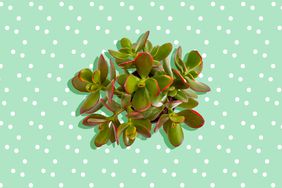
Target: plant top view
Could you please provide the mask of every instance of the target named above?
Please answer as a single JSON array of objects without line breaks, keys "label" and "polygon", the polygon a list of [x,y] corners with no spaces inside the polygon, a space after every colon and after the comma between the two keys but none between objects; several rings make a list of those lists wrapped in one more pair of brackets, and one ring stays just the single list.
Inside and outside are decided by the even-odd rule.
[{"label": "plant top view", "polygon": [[[203,62],[199,51],[193,50],[183,55],[181,46],[172,52],[172,43],[167,43],[160,45],[154,45],[148,40],[149,30],[141,35],[135,43],[127,38],[122,38],[117,44],[119,50],[108,50],[109,61],[102,54],[94,64],[97,69],[93,70],[86,68],[79,71],[71,80],[72,86],[81,93],[88,94],[80,106],[80,115],[86,115],[82,122],[83,125],[89,127],[97,127],[97,133],[93,140],[94,144],[99,147],[109,142],[118,144],[122,141],[125,146],[129,146],[133,144],[138,135],[146,138],[150,138],[152,133],[157,131],[162,128],[172,146],[176,147],[182,144],[184,138],[183,127],[193,130],[204,126],[204,119],[197,111],[193,110],[198,104],[197,100],[198,94],[209,92],[210,88],[207,85],[196,80],[203,68]],[[108,116],[102,115],[100,109],[106,108],[112,115]],[[121,70],[122,74],[117,75],[116,70],[117,66]],[[126,117],[126,122],[121,121],[121,117]],[[168,56],[172,53],[171,57]]]}]

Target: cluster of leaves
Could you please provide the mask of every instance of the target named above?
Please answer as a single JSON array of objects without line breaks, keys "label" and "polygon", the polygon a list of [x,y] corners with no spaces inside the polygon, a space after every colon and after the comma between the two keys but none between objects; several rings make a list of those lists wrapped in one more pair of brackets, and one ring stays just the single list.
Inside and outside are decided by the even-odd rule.
[{"label": "cluster of leaves", "polygon": [[[84,126],[98,126],[98,132],[94,139],[95,146],[99,147],[107,143],[108,141],[119,144],[121,136],[125,146],[130,146],[135,140],[138,134],[147,138],[151,137],[152,132],[157,131],[162,126],[171,144],[176,147],[182,143],[183,139],[183,135],[182,124],[193,129],[200,128],[204,123],[203,117],[193,109],[198,105],[197,98],[199,92],[207,92],[211,89],[205,84],[195,80],[201,72],[203,68],[203,64],[201,56],[198,51],[193,50],[188,53],[182,59],[182,51],[181,47],[175,50],[169,61],[169,55],[172,51],[172,43],[167,43],[155,46],[148,40],[149,30],[139,37],[139,38],[134,44],[128,38],[122,38],[118,43],[120,47],[117,51],[109,50],[109,66],[103,55],[99,56],[97,70],[83,69],[73,77],[72,82],[73,87],[79,91],[88,94],[80,108],[80,114],[88,114],[83,120]],[[112,112],[112,116],[107,117],[98,113],[103,106]],[[118,114],[126,112],[127,122],[119,122]],[[124,74],[116,75],[115,63],[122,69]],[[100,97],[100,92],[105,92],[105,97]],[[174,68],[172,68],[170,62],[174,62]],[[152,129],[152,124],[156,125]]]}]

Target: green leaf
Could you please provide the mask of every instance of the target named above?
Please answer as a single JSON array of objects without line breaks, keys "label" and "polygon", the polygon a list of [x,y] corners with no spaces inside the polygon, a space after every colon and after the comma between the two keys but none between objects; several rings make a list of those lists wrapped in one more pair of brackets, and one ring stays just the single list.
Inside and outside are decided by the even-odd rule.
[{"label": "green leaf", "polygon": [[172,69],[173,72],[176,78],[174,81],[174,84],[176,88],[180,89],[184,89],[189,87],[189,84],[185,79],[180,73],[178,70],[174,69]]},{"label": "green leaf", "polygon": [[190,52],[189,53],[188,57],[186,61],[186,66],[188,69],[188,70],[192,69],[197,66],[201,63],[202,63],[202,58],[199,52],[195,50],[194,50]]},{"label": "green leaf", "polygon": [[110,76],[111,80],[116,79],[116,70],[113,62],[112,61],[111,59],[110,61]]},{"label": "green leaf", "polygon": [[180,46],[176,51],[174,57],[174,61],[176,66],[178,70],[182,73],[186,72],[187,69],[184,63],[181,58],[182,58],[182,49]]},{"label": "green leaf", "polygon": [[185,92],[188,97],[197,98],[198,98],[198,95],[195,93],[196,92],[191,89],[189,88],[181,91]]},{"label": "green leaf", "polygon": [[74,76],[71,81],[72,84],[75,89],[81,92],[87,92],[86,87],[86,85],[89,83],[81,81],[78,77],[79,76]]},{"label": "green leaf", "polygon": [[162,114],[159,119],[157,123],[156,124],[155,129],[154,127],[154,132],[155,132],[165,124],[163,123],[166,123],[169,119],[169,115],[167,114]]},{"label": "green leaf", "polygon": [[126,80],[128,76],[127,74],[122,74],[117,77],[117,81],[119,84],[119,85],[123,87]]},{"label": "green leaf", "polygon": [[124,124],[120,124],[117,129],[117,136],[119,139],[120,136],[129,125],[129,123],[122,123]]},{"label": "green leaf", "polygon": [[78,73],[78,77],[81,81],[85,82],[92,83],[92,71],[90,69],[86,68],[87,69],[83,69]]},{"label": "green leaf", "polygon": [[161,61],[162,60],[166,58],[170,53],[172,49],[172,44],[170,43],[167,43],[163,44],[163,45],[159,47],[159,49],[155,55],[153,56],[155,60]]},{"label": "green leaf", "polygon": [[101,83],[101,74],[100,70],[95,70],[92,75],[92,82],[98,85],[102,84]]},{"label": "green leaf", "polygon": [[188,97],[182,90],[178,90],[176,96],[175,94],[174,98],[182,101],[183,102],[188,102]]},{"label": "green leaf", "polygon": [[150,120],[151,121],[155,120],[161,113],[163,111],[164,107],[165,106],[157,107],[151,106],[148,110],[144,111],[143,114],[144,115],[143,118],[146,119]]},{"label": "green leaf", "polygon": [[164,91],[170,87],[173,82],[173,78],[167,75],[159,75],[161,76],[156,76],[154,77],[157,81],[161,91]]},{"label": "green leaf", "polygon": [[138,88],[133,97],[132,101],[132,105],[136,111],[144,111],[148,109],[151,105],[151,102],[150,101],[148,92],[146,88],[142,87],[143,88]]},{"label": "green leaf", "polygon": [[98,70],[100,70],[100,74],[101,82],[102,83],[106,80],[108,73],[108,66],[106,61],[103,55],[101,54],[98,61]]},{"label": "green leaf", "polygon": [[145,46],[144,51],[149,52],[152,50],[152,43],[148,40],[147,39]]},{"label": "green leaf", "polygon": [[134,61],[137,71],[141,78],[146,78],[149,74],[152,68],[153,62],[153,57],[149,54],[145,52],[140,52],[142,53],[138,53],[138,54]]},{"label": "green leaf", "polygon": [[155,46],[151,49],[150,55],[151,54],[153,56],[155,56],[157,53],[160,47],[159,45]]},{"label": "green leaf", "polygon": [[108,142],[110,137],[111,132],[110,128],[106,125],[104,127],[104,129],[103,129],[97,134],[95,138],[94,143],[97,147],[100,147]]},{"label": "green leaf", "polygon": [[126,109],[131,103],[131,95],[127,94],[123,94],[121,97],[121,102],[122,108]]},{"label": "green leaf", "polygon": [[132,120],[133,125],[136,127],[136,131],[143,136],[147,138],[150,138],[151,136],[151,132],[150,134],[151,129],[151,125],[152,126],[150,121],[146,119],[134,119],[136,120]]},{"label": "green leaf", "polygon": [[152,106],[157,107],[161,107],[167,98],[167,93],[165,92],[161,92],[156,98],[152,99],[151,98]]},{"label": "green leaf", "polygon": [[176,114],[170,114],[169,117],[171,121],[176,123],[180,123],[184,122],[185,118],[184,116],[180,116]]},{"label": "green leaf", "polygon": [[124,48],[131,48],[132,46],[132,45],[131,41],[127,38],[122,38],[120,41],[121,46]]},{"label": "green leaf", "polygon": [[110,132],[109,139],[111,142],[112,143],[114,143],[116,140],[118,145],[119,143],[119,142],[116,138],[115,132],[115,128],[113,124],[110,124],[110,128],[109,126],[110,131],[108,132]]},{"label": "green leaf", "polygon": [[144,115],[140,112],[132,111],[133,112],[129,112],[127,115],[128,118],[137,119],[144,119]]},{"label": "green leaf", "polygon": [[80,109],[80,114],[86,113],[87,111],[91,110],[92,107],[96,105],[100,97],[100,92],[98,91],[96,92],[90,93],[84,101]]},{"label": "green leaf", "polygon": [[147,40],[149,35],[149,31],[146,32],[140,36],[140,37],[137,41],[135,47],[135,52],[137,52],[141,50],[145,47],[145,44]]},{"label": "green leaf", "polygon": [[131,94],[136,91],[139,80],[139,78],[131,74],[127,77],[127,78],[124,84],[124,88],[127,93]]},{"label": "green leaf", "polygon": [[134,138],[133,140],[129,139],[129,138],[124,132],[123,135],[123,141],[126,147],[127,145],[127,147],[133,144],[135,140]]},{"label": "green leaf", "polygon": [[166,58],[164,59],[162,64],[163,64],[164,71],[170,76],[172,77],[173,75],[171,68],[170,61]]},{"label": "green leaf", "polygon": [[200,63],[200,64],[192,69],[190,69],[189,73],[194,77],[192,78],[197,78],[202,71],[203,67],[203,62]]},{"label": "green leaf", "polygon": [[108,50],[109,54],[113,57],[117,59],[126,59],[130,56],[128,54],[120,53],[122,52],[112,50]]},{"label": "green leaf", "polygon": [[135,139],[137,135],[137,131],[135,126],[131,125],[127,127],[124,133],[128,139],[129,138],[131,140],[135,140]]},{"label": "green leaf", "polygon": [[107,97],[103,97],[105,98],[99,100],[89,111],[85,112],[86,114],[90,114],[94,113],[100,109],[104,106],[102,102],[101,101],[101,100],[106,101],[107,101]]},{"label": "green leaf", "polygon": [[190,98],[189,97],[188,102],[181,103],[181,104],[177,106],[179,107],[187,109],[192,109],[196,107],[197,105],[198,107],[198,102],[194,99],[193,98]]},{"label": "green leaf", "polygon": [[112,101],[107,103],[108,102],[105,102],[102,98],[101,101],[105,107],[109,110],[114,113],[120,110],[121,110],[121,105],[113,100]]},{"label": "green leaf", "polygon": [[185,117],[185,121],[184,121],[189,127],[194,128],[199,128],[203,126],[205,121],[204,120],[202,116],[196,111],[192,110],[184,110],[178,113],[177,114]]},{"label": "green leaf", "polygon": [[127,69],[132,68],[133,64],[134,64],[134,60],[127,60],[123,62],[118,64],[118,66],[122,67],[123,69]]},{"label": "green leaf", "polygon": [[180,124],[172,123],[171,125],[167,127],[167,132],[168,138],[171,144],[176,147],[180,145],[181,145],[182,142],[184,137],[182,128],[181,128]]},{"label": "green leaf", "polygon": [[151,100],[152,100],[158,96],[160,92],[160,89],[158,83],[155,79],[151,78],[148,78],[146,81],[146,87],[149,92],[149,93]]},{"label": "green leaf", "polygon": [[104,123],[108,121],[105,116],[104,116],[100,114],[92,114],[84,118],[82,123],[87,126],[91,126],[98,125]]},{"label": "green leaf", "polygon": [[115,80],[116,79],[112,80],[110,84],[108,85],[107,92],[107,96],[110,103],[112,102],[113,94],[114,96],[115,84]]},{"label": "green leaf", "polygon": [[195,90],[193,91],[202,92],[208,92],[210,91],[210,87],[207,85],[201,82],[199,82],[188,77],[185,77],[189,84],[191,89]]}]

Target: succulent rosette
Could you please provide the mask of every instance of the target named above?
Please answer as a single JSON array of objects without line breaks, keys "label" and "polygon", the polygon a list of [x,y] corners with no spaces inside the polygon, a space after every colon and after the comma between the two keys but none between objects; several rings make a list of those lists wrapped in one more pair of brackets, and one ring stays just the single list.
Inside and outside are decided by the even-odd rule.
[{"label": "succulent rosette", "polygon": [[[197,98],[199,93],[204,93],[211,90],[206,84],[196,81],[203,68],[203,63],[202,58],[199,52],[195,50],[188,52],[183,59],[181,46],[174,51],[170,62],[169,56],[172,52],[172,43],[167,43],[155,46],[148,40],[149,30],[139,37],[139,38],[134,44],[127,38],[122,38],[118,43],[118,50],[108,50],[109,62],[101,54],[94,66],[96,70],[84,69],[80,70],[72,79],[72,86],[78,91],[87,95],[80,107],[80,115],[87,115],[82,122],[84,126],[93,127],[98,127],[98,132],[95,136],[94,140],[94,144],[99,147],[109,142],[119,144],[121,139],[126,147],[132,145],[139,134],[146,138],[150,138],[153,132],[163,128],[170,143],[177,148],[183,141],[184,136],[182,126],[187,126],[191,129],[196,129],[204,126],[204,119],[198,112],[192,109],[198,106]],[[102,114],[103,107],[110,111],[113,115],[107,116]],[[127,121],[123,122],[118,117],[123,113],[126,115]],[[119,75],[116,74],[116,66],[123,73]],[[170,66],[173,61],[173,67]]]}]

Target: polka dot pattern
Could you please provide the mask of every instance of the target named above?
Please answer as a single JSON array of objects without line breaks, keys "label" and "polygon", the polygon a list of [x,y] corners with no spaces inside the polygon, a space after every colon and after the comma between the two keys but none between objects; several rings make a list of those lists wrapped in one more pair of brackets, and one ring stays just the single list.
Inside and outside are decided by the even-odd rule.
[{"label": "polka dot pattern", "polygon": [[[66,0],[52,1],[24,1],[0,0],[0,144],[0,188],[19,187],[62,187],[138,187],[142,188],[175,187],[242,187],[264,187],[277,188],[282,186],[280,173],[282,153],[281,133],[282,129],[281,102],[282,83],[280,53],[282,25],[281,21],[282,5],[281,1],[229,1],[225,0],[199,1],[157,1],[153,0],[135,1],[124,0],[114,1],[89,0],[85,1]],[[185,141],[178,149],[169,148],[164,141],[161,133],[157,133],[150,139],[145,142],[139,138],[133,146],[124,149],[116,146],[108,145],[95,150],[91,148],[90,141],[95,133],[90,129],[82,129],[78,126],[81,118],[76,117],[76,109],[83,97],[74,94],[68,89],[69,80],[76,71],[84,67],[92,68],[94,59],[109,49],[114,49],[118,39],[124,36],[135,40],[138,35],[147,30],[151,31],[150,37],[153,43],[171,42],[176,47],[181,45],[184,51],[198,49],[204,58],[205,68],[199,79],[211,86],[213,91],[204,96],[199,96],[200,106],[196,108],[206,119],[206,126],[196,131],[184,131]]]}]

